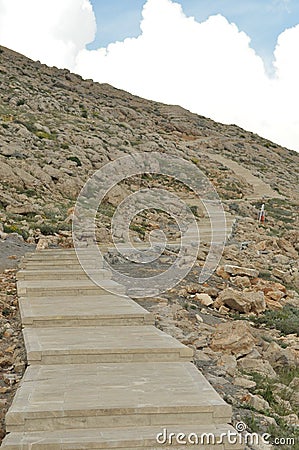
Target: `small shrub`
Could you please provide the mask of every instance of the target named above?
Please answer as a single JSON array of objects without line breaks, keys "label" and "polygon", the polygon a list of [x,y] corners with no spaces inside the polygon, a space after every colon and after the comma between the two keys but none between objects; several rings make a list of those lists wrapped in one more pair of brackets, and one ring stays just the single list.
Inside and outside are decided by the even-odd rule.
[{"label": "small shrub", "polygon": [[35,135],[41,139],[45,139],[52,140],[54,139],[54,136],[50,134],[43,131],[35,131]]},{"label": "small shrub", "polygon": [[299,309],[289,305],[285,305],[282,310],[276,311],[266,310],[264,314],[258,317],[254,317],[253,320],[256,324],[264,324],[270,328],[274,328],[281,331],[283,335],[291,334],[295,334],[299,335]]},{"label": "small shrub", "polygon": [[52,224],[42,224],[38,226],[38,227],[43,235],[47,236],[51,235],[55,235],[53,234],[57,233],[57,226]]},{"label": "small shrub", "polygon": [[33,189],[26,189],[22,192],[29,197],[34,197],[36,195],[36,191]]},{"label": "small shrub", "polygon": [[77,167],[82,166],[82,162],[80,160],[77,156],[71,156],[67,158],[67,160],[75,162],[77,165]]},{"label": "small shrub", "polygon": [[14,233],[16,233],[22,236],[24,240],[28,239],[29,235],[29,234],[26,230],[22,229],[16,225],[10,225],[4,224],[3,229],[4,232],[9,234]]},{"label": "small shrub", "polygon": [[191,207],[190,205],[190,209],[194,215],[194,216],[199,217],[198,212],[198,207],[196,205],[192,205]]},{"label": "small shrub", "polygon": [[136,232],[142,235],[143,237],[145,234],[145,229],[142,227],[137,225],[131,224],[130,227],[131,230]]}]

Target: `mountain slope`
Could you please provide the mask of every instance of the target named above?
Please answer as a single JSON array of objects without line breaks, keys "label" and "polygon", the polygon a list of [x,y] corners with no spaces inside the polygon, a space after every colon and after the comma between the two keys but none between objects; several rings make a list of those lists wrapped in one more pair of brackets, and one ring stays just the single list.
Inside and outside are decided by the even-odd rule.
[{"label": "mountain slope", "polygon": [[[1,181],[21,193],[22,189],[35,189],[41,193],[49,192],[59,198],[74,199],[83,180],[96,169],[109,160],[133,151],[160,151],[182,155],[188,158],[199,158],[203,168],[217,168],[217,164],[213,164],[204,156],[207,150],[235,160],[256,173],[274,188],[281,190],[283,194],[292,196],[298,177],[299,155],[234,126],[222,125],[191,113],[177,106],[168,106],[139,98],[109,86],[82,80],[79,76],[35,62],[1,47],[0,59],[1,63],[1,107],[0,111],[1,127]],[[81,162],[68,159],[78,157]]]}]

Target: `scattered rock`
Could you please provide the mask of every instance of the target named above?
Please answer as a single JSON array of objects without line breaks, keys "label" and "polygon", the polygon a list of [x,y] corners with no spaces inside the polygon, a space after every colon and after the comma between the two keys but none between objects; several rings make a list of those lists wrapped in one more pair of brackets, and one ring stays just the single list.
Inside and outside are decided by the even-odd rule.
[{"label": "scattered rock", "polygon": [[231,288],[227,288],[220,293],[214,304],[215,307],[219,307],[223,305],[228,307],[239,312],[248,314],[251,313],[259,314],[266,310],[266,305],[265,298],[263,292],[242,292],[235,290]]},{"label": "scattered rock", "polygon": [[241,387],[245,389],[249,389],[254,388],[256,387],[256,383],[254,381],[247,378],[238,377],[234,379],[233,384],[237,386]]},{"label": "scattered rock", "polygon": [[249,277],[245,276],[235,276],[237,277],[232,277],[230,278],[230,282],[237,287],[241,289],[243,289],[251,287],[251,283]]},{"label": "scattered rock", "polygon": [[202,305],[207,306],[211,306],[213,304],[213,300],[212,299],[208,294],[202,293],[203,294],[196,293],[193,299],[199,301]]},{"label": "scattered rock", "polygon": [[269,361],[271,365],[274,369],[285,367],[296,367],[296,360],[295,356],[292,351],[288,348],[283,348],[276,343],[272,342],[268,344],[266,349],[263,353],[263,358]]},{"label": "scattered rock", "polygon": [[224,369],[227,374],[233,377],[235,375],[237,368],[237,362],[236,357],[232,355],[225,354],[221,356],[217,362],[217,366],[218,366]]},{"label": "scattered rock", "polygon": [[252,351],[255,345],[256,341],[251,332],[251,326],[243,321],[236,321],[234,322],[229,322],[217,325],[216,330],[212,337],[210,346],[213,351],[226,353],[230,354],[235,355],[236,358],[246,355]]},{"label": "scattered rock", "polygon": [[268,361],[258,358],[258,359],[247,357],[245,357],[238,360],[238,368],[246,372],[256,372],[270,378],[276,378],[276,373]]},{"label": "scattered rock", "polygon": [[259,395],[254,395],[250,393],[249,393],[245,396],[244,396],[242,400],[246,403],[254,408],[259,411],[265,411],[270,410],[270,406],[268,402],[265,400]]},{"label": "scattered rock", "polygon": [[253,269],[242,267],[230,265],[225,265],[224,267],[224,271],[231,275],[235,276],[238,275],[245,276],[249,277],[256,278],[259,276],[259,271],[255,269]]}]

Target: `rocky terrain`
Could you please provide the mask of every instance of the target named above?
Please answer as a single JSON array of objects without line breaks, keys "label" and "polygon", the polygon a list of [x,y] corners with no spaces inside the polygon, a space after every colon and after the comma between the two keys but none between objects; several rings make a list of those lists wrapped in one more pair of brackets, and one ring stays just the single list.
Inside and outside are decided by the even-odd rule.
[{"label": "rocky terrain", "polygon": [[[234,406],[234,421],[244,421],[250,431],[269,432],[273,438],[297,438],[297,443],[289,447],[286,442],[274,448],[299,448],[299,279],[298,256],[299,252],[298,189],[299,154],[232,125],[224,125],[191,113],[177,106],[169,106],[136,97],[107,85],[101,85],[64,70],[46,67],[0,46],[0,266],[1,274],[0,309],[1,354],[0,401],[2,426],[3,418],[26,363],[19,322],[14,269],[23,253],[36,246],[71,246],[71,226],[74,203],[85,181],[107,162],[126,154],[157,151],[183,157],[199,167],[214,184],[228,214],[235,219],[233,230],[216,273],[203,285],[198,285],[198,275],[208,251],[207,245],[201,245],[197,263],[185,280],[161,298],[139,300],[156,314],[157,326],[195,349],[195,363],[226,400]],[[117,205],[127,194],[143,187],[168,185],[169,189],[179,193],[194,205],[191,193],[161,177],[135,177],[109,193],[98,214],[98,238],[103,244],[110,240],[110,220]],[[130,229],[136,240],[146,241],[150,231],[168,220],[164,215],[153,212],[137,216]],[[266,203],[266,224],[258,224],[257,217],[262,203]],[[202,214],[199,204],[195,209],[199,222]],[[164,255],[166,259],[173,256],[170,251]]]}]

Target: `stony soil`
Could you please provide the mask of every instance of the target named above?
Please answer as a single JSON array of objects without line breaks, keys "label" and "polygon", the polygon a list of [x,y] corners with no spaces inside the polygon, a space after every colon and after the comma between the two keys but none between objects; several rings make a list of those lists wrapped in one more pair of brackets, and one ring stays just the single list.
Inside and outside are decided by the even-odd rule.
[{"label": "stony soil", "polygon": [[1,369],[0,374],[0,443],[5,434],[5,429],[4,420],[6,412],[11,403],[19,383],[25,370],[26,364],[26,356],[24,344],[22,336],[20,319],[18,307],[18,302],[16,292],[16,281],[15,277],[16,273],[16,269],[7,269],[2,273],[0,273],[0,284],[1,288],[0,295],[0,366]]}]

